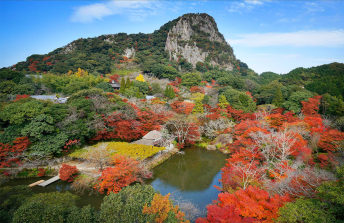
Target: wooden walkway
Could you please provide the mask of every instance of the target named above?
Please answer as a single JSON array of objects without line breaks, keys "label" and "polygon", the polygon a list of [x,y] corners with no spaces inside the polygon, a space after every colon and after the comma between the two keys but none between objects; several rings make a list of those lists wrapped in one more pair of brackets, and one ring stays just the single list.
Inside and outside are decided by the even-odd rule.
[{"label": "wooden walkway", "polygon": [[47,180],[37,185],[44,187],[60,179],[59,176],[60,175],[58,175],[54,177],[49,179],[50,180]]}]

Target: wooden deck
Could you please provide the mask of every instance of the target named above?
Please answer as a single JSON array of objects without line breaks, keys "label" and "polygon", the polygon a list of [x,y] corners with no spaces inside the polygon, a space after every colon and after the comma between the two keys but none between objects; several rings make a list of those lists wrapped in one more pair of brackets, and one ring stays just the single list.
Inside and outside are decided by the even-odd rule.
[{"label": "wooden deck", "polygon": [[44,182],[44,180],[40,180],[38,181],[33,183],[28,186],[31,187],[32,187]]},{"label": "wooden deck", "polygon": [[44,187],[60,179],[58,174],[57,176],[50,178],[50,179],[43,182],[37,185]]}]

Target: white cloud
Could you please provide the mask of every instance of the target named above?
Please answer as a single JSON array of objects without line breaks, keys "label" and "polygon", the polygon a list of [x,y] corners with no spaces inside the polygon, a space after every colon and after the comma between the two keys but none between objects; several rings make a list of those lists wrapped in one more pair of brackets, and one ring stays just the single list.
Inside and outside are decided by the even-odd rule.
[{"label": "white cloud", "polygon": [[124,15],[128,16],[129,19],[134,20],[143,20],[146,16],[151,15],[156,13],[159,7],[159,1],[149,1],[145,0],[133,1],[127,1],[111,0],[103,3],[98,3],[81,6],[75,9],[71,19],[74,22],[80,22],[84,23],[91,22],[95,20],[100,20],[107,16],[118,14]]},{"label": "white cloud", "polygon": [[256,6],[261,5],[265,2],[263,1],[269,1],[267,0],[246,0],[242,1],[235,1],[231,2],[228,8],[226,9],[230,12],[237,12],[241,13],[244,10],[250,11],[251,10],[256,7]]},{"label": "white cloud", "polygon": [[313,47],[317,46],[324,47],[329,47],[344,46],[344,30],[340,29],[341,30],[334,30],[330,31],[322,30],[318,31],[318,30],[292,32],[286,33],[261,33],[247,34],[239,35],[239,38],[233,39],[229,39],[229,43],[232,45],[246,46],[251,47],[281,46],[307,47]]}]

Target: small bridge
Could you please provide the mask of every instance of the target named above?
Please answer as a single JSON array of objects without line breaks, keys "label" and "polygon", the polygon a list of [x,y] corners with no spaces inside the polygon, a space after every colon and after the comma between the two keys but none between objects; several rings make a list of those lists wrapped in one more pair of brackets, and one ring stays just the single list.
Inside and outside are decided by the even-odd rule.
[{"label": "small bridge", "polygon": [[40,186],[44,187],[60,179],[59,175],[56,176],[51,178],[50,179],[43,182],[37,185]]}]

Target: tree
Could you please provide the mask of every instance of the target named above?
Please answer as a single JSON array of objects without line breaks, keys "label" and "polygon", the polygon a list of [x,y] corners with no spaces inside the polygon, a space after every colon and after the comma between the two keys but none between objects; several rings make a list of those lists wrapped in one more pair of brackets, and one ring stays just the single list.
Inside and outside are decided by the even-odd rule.
[{"label": "tree", "polygon": [[145,80],[142,74],[139,74],[135,79],[136,81],[145,82]]},{"label": "tree", "polygon": [[306,223],[329,222],[335,222],[334,217],[326,209],[326,204],[320,201],[315,199],[310,199],[300,198],[295,201],[287,204],[279,210],[279,216],[276,222],[287,223],[295,223],[302,222]]},{"label": "tree", "polygon": [[195,104],[191,102],[181,101],[176,101],[170,104],[172,110],[179,114],[182,114],[189,115],[192,111],[195,105]]},{"label": "tree", "polygon": [[54,125],[54,121],[52,117],[48,115],[44,114],[43,114],[36,116],[31,122],[22,129],[22,134],[31,138],[33,138],[34,141],[43,139],[42,138],[44,134],[45,135],[52,133],[55,129]]},{"label": "tree", "polygon": [[172,137],[176,139],[178,143],[178,147],[181,148],[186,144],[193,144],[197,141],[199,140],[200,136],[199,128],[195,123],[189,122],[185,117],[179,116],[181,117],[175,117],[174,119],[170,119],[166,124],[165,127],[172,136]]},{"label": "tree", "polygon": [[146,185],[134,184],[136,185],[126,187],[117,193],[111,193],[105,197],[101,205],[100,212],[100,218],[101,222],[108,223],[118,223],[116,222],[130,223],[135,222],[140,223],[144,223],[148,222],[150,218],[146,215],[142,213],[143,206],[151,202],[153,198],[155,191],[152,186]]},{"label": "tree", "polygon": [[194,86],[198,86],[200,83],[202,79],[201,78],[200,74],[198,73],[186,73],[181,76],[182,81],[181,84],[188,87]]},{"label": "tree", "polygon": [[101,145],[96,148],[91,149],[84,154],[83,155],[82,157],[95,163],[99,167],[100,171],[102,171],[106,164],[110,162],[111,158],[110,157],[110,152],[107,150],[106,145],[107,145],[106,143]]},{"label": "tree", "polygon": [[240,216],[240,211],[239,211],[233,206],[220,207],[214,204],[207,206],[207,217],[205,218],[198,218],[195,223],[235,223],[233,222],[240,223],[251,223],[255,222],[255,218],[244,217]]},{"label": "tree", "polygon": [[254,218],[257,220],[264,222],[273,222],[273,218],[274,219],[278,217],[278,211],[285,203],[290,201],[289,196],[280,196],[278,195],[270,196],[268,192],[253,186],[250,186],[244,190],[241,189],[232,194],[228,193],[220,193],[218,196],[218,201],[217,206],[223,208],[232,206],[242,217]]},{"label": "tree", "polygon": [[277,107],[281,107],[284,101],[284,100],[280,86],[278,85],[276,89],[274,97],[273,96],[272,104],[276,105]]},{"label": "tree", "polygon": [[89,205],[81,208],[76,207],[72,208],[66,220],[66,223],[95,223],[99,222],[99,215],[97,211]]},{"label": "tree", "polygon": [[0,143],[0,168],[13,166],[15,164],[20,164],[20,157],[25,150],[27,149],[30,144],[28,137],[19,137],[14,140],[12,145]]},{"label": "tree", "polygon": [[149,207],[147,204],[145,204],[142,211],[143,214],[146,214],[153,218],[155,223],[172,222],[189,223],[189,221],[185,221],[184,217],[185,215],[184,213],[180,211],[178,206],[174,206],[172,202],[169,199],[170,194],[168,194],[164,196],[158,193],[154,194],[154,195]]},{"label": "tree", "polygon": [[34,222],[51,223],[64,223],[66,217],[69,213],[72,208],[75,207],[77,196],[72,194],[68,192],[60,193],[62,192],[53,192],[49,193],[40,193],[35,195],[26,201],[14,212],[12,223],[30,223]]},{"label": "tree", "polygon": [[313,95],[311,92],[303,90],[304,91],[298,91],[294,92],[289,96],[288,100],[283,103],[283,107],[290,111],[292,111],[297,114],[300,113],[301,109],[301,101],[304,101],[313,96]]},{"label": "tree", "polygon": [[105,193],[110,194],[110,192],[118,193],[122,188],[127,186],[136,181],[140,181],[142,176],[143,176],[142,172],[142,168],[140,167],[139,162],[130,158],[124,156],[116,155],[113,158],[114,167],[109,167],[103,170],[94,188],[98,190],[101,193]]},{"label": "tree", "polygon": [[173,89],[170,85],[166,85],[166,87],[164,93],[165,97],[169,98],[167,99],[171,99],[175,98],[175,93]]},{"label": "tree", "polygon": [[233,108],[239,110],[239,109],[244,111],[245,112],[252,112],[256,109],[256,105],[252,98],[244,92],[239,91],[234,89],[230,87],[227,87],[223,89],[221,94],[223,94],[226,98],[226,99]]},{"label": "tree", "polygon": [[10,124],[14,124],[19,125],[31,120],[41,114],[44,113],[45,107],[43,102],[30,98],[26,98],[28,99],[23,99],[6,105],[2,108],[0,114],[0,118],[5,121],[9,121]]},{"label": "tree", "polygon": [[23,185],[18,185],[16,186],[9,186],[1,187],[0,190],[0,200],[2,201],[0,204],[0,222],[6,223],[7,222],[11,222],[14,213],[27,199],[33,195],[32,189],[28,187]]},{"label": "tree", "polygon": [[59,171],[59,175],[60,179],[64,181],[73,182],[75,178],[79,172],[76,166],[71,166],[67,164],[62,164],[62,165]]},{"label": "tree", "polygon": [[302,107],[302,113],[306,116],[311,116],[320,117],[320,115],[318,113],[321,97],[322,96],[314,96],[313,98],[309,98],[308,101],[301,101]]},{"label": "tree", "polygon": [[230,104],[229,103],[224,95],[220,95],[219,97],[219,101],[218,106],[223,109],[228,108],[226,107]]}]

